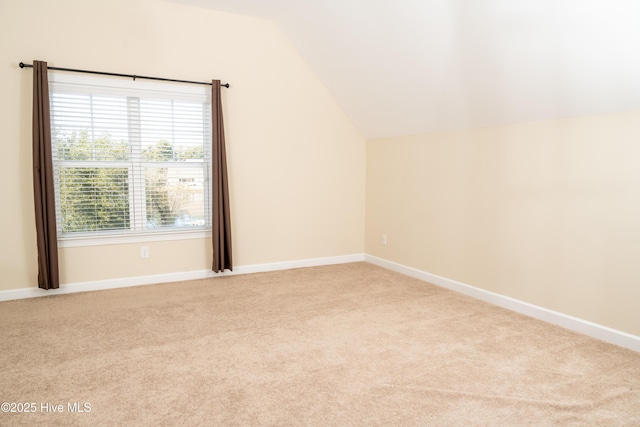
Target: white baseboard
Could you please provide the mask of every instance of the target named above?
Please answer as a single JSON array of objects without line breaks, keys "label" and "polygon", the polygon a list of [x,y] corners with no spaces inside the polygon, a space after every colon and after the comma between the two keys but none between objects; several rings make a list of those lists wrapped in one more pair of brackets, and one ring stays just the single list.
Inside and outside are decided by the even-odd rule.
[{"label": "white baseboard", "polygon": [[620,331],[588,321],[557,312],[512,298],[475,287],[459,282],[370,255],[365,255],[365,261],[393,271],[401,273],[472,297],[510,310],[531,317],[616,345],[640,352],[640,337]]},{"label": "white baseboard", "polygon": [[472,297],[513,311],[566,328],[603,341],[640,352],[640,337],[541,307],[436,275],[370,255],[360,254],[350,255],[240,266],[235,267],[233,272],[214,273],[209,270],[203,270],[86,282],[63,284],[59,289],[43,290],[35,287],[0,291],[0,301],[4,301],[88,291],[109,289],[190,280],[291,269],[365,261]]},{"label": "white baseboard", "polygon": [[260,264],[235,267],[233,272],[227,271],[220,273],[215,273],[210,270],[203,270],[153,275],[86,282],[63,284],[58,289],[44,290],[36,287],[11,290],[0,291],[0,301],[66,294],[78,292],[92,291],[144,285],[191,280],[234,275],[283,270],[298,268],[329,265],[364,261],[364,254],[353,254],[333,257],[306,259],[293,261]]}]

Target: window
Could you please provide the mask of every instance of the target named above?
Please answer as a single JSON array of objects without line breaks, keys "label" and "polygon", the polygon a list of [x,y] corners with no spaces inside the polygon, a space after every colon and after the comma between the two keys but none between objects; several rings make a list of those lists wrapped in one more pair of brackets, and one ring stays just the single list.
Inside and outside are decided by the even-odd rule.
[{"label": "window", "polygon": [[50,73],[50,102],[58,235],[60,240],[180,232],[210,229],[210,191],[209,187],[210,149],[210,87],[203,86],[127,80],[123,79],[79,76],[66,73]]}]

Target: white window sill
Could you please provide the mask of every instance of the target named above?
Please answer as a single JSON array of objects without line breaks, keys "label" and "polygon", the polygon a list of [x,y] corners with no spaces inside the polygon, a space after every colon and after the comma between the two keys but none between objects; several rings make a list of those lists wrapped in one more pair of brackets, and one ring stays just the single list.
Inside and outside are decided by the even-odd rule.
[{"label": "white window sill", "polygon": [[200,230],[182,231],[174,231],[147,233],[113,236],[104,235],[98,236],[66,237],[58,239],[58,248],[74,247],[95,246],[114,245],[136,243],[143,243],[159,241],[182,240],[211,238],[211,230],[199,229]]}]

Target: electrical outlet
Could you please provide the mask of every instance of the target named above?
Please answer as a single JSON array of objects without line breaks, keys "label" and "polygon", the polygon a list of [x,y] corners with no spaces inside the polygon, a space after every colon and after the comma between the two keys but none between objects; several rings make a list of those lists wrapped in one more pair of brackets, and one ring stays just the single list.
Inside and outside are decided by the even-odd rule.
[{"label": "electrical outlet", "polygon": [[140,257],[143,259],[149,258],[149,247],[147,246],[142,246],[140,250]]},{"label": "electrical outlet", "polygon": [[385,246],[387,245],[387,235],[385,234],[384,233],[381,237],[381,244]]}]

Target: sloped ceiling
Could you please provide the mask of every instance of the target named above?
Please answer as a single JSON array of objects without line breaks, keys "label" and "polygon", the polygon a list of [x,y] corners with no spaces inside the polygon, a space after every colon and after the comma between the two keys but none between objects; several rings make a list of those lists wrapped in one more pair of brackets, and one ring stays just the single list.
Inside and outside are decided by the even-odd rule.
[{"label": "sloped ceiling", "polygon": [[272,20],[281,28],[362,133],[369,138],[416,134],[437,131],[626,111],[640,109],[640,0],[172,0],[181,3]]}]

